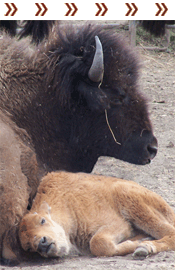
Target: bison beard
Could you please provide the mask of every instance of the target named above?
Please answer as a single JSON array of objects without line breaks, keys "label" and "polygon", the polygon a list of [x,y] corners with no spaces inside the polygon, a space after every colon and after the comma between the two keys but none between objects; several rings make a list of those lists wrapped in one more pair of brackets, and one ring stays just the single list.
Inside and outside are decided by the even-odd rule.
[{"label": "bison beard", "polygon": [[[121,37],[111,30],[107,31],[98,26],[89,25],[81,26],[76,28],[68,26],[62,27],[55,25],[53,31],[50,31],[48,38],[36,46],[31,44],[28,38],[18,40],[4,33],[0,40],[0,106],[2,113],[8,121],[3,122],[9,126],[18,151],[13,151],[13,156],[8,157],[11,147],[1,146],[6,158],[16,162],[19,172],[14,176],[13,197],[7,192],[12,185],[11,178],[7,176],[14,171],[2,160],[5,169],[4,177],[1,185],[3,205],[7,207],[0,212],[4,226],[0,233],[0,242],[3,250],[5,243],[10,241],[2,240],[7,230],[16,226],[26,210],[28,199],[31,203],[42,175],[46,172],[54,170],[65,170],[75,172],[81,171],[91,172],[99,156],[110,156],[130,162],[143,165],[149,163],[156,154],[157,150],[157,141],[153,134],[145,100],[138,90],[138,82],[139,65],[136,55]],[[6,211],[12,203],[7,198],[17,199],[19,190],[22,197],[20,208],[11,207],[11,212]],[[5,259],[13,259],[8,257],[9,246],[6,246],[6,252],[2,251]],[[27,150],[24,141],[19,133],[23,133],[27,139]],[[6,135],[0,132],[2,142],[6,141]],[[24,185],[26,191],[19,189]],[[24,151],[20,150],[23,144]],[[19,128],[20,132],[16,133]]]}]

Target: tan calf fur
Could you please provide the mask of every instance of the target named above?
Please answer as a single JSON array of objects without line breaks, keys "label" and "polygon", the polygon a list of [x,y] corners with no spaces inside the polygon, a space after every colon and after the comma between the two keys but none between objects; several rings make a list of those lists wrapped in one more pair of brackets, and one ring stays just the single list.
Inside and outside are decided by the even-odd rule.
[{"label": "tan calf fur", "polygon": [[155,254],[161,251],[171,250],[175,250],[175,214],[168,204],[157,194],[141,186],[134,182],[115,178],[89,174],[80,173],[52,172],[43,178],[31,210],[21,221],[19,231],[19,236],[23,249],[38,252],[45,257],[65,256],[69,254],[74,246],[79,250],[90,249],[91,253],[96,256],[110,256],[123,255],[134,252],[134,257],[143,258],[151,254]]}]

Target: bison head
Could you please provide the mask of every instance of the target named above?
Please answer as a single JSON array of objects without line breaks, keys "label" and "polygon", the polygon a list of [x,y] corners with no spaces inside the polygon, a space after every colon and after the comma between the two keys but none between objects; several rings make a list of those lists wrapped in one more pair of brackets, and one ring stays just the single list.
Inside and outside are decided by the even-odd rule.
[{"label": "bison head", "polygon": [[51,32],[47,42],[45,41],[40,44],[37,50],[36,63],[42,70],[44,75],[42,85],[36,94],[36,97],[26,107],[26,113],[20,116],[19,123],[25,122],[23,126],[31,136],[38,156],[51,170],[56,170],[60,169],[74,172],[78,171],[91,172],[99,156],[110,156],[136,164],[144,165],[149,163],[155,156],[157,152],[157,141],[153,134],[152,128],[145,99],[139,91],[138,81],[139,67],[138,59],[131,47],[127,46],[126,41],[111,30],[108,31],[96,26],[86,25],[75,29],[70,27],[58,29],[55,25],[55,30]]},{"label": "bison head", "polygon": [[55,223],[51,218],[49,211],[49,207],[47,203],[43,202],[40,207],[39,214],[35,212],[36,213],[30,213],[25,215],[20,224],[19,229],[19,236],[22,248],[26,251],[34,252],[38,252],[41,256],[46,257],[62,257],[69,254],[70,246],[64,230],[61,226]]}]

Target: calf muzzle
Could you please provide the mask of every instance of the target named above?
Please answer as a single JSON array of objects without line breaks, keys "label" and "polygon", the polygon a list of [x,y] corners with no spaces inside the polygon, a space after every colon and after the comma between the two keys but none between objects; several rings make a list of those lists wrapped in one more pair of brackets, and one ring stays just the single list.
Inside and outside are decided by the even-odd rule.
[{"label": "calf muzzle", "polygon": [[43,253],[47,254],[52,244],[53,243],[48,242],[47,237],[45,237],[45,236],[41,238],[39,243],[37,251],[41,254],[45,254]]}]

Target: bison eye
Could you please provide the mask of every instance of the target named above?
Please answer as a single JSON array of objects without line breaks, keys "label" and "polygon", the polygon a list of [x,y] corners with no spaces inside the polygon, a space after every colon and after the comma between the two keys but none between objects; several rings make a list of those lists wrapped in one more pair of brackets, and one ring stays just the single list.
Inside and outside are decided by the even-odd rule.
[{"label": "bison eye", "polygon": [[113,103],[117,105],[123,104],[122,103],[122,98],[118,98],[117,100],[117,98],[113,100]]},{"label": "bison eye", "polygon": [[122,100],[118,99],[114,99],[110,101],[110,103],[111,107],[115,107],[117,105],[122,105]]},{"label": "bison eye", "polygon": [[42,218],[41,223],[42,226],[46,221],[44,218]]}]

